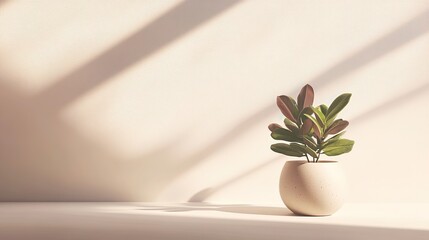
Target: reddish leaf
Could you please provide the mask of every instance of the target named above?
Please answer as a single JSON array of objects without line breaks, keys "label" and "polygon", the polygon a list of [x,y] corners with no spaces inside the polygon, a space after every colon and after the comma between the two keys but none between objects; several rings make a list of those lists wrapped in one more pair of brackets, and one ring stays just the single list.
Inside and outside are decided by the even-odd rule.
[{"label": "reddish leaf", "polygon": [[268,127],[271,132],[273,132],[275,129],[282,128],[279,124],[273,123],[268,126]]},{"label": "reddish leaf", "polygon": [[326,137],[329,134],[336,134],[340,132],[346,128],[349,124],[349,122],[341,119],[338,119],[333,122],[326,132],[325,135]]},{"label": "reddish leaf", "polygon": [[277,97],[277,105],[285,117],[296,123],[296,120],[293,113],[294,112],[292,107],[291,105],[290,98],[289,98],[286,96],[282,95]]},{"label": "reddish leaf", "polygon": [[289,109],[292,113],[296,120],[299,116],[299,112],[297,104],[295,100],[289,96],[282,96],[282,99],[285,103]]},{"label": "reddish leaf", "polygon": [[314,112],[313,111],[311,107],[306,107],[300,112],[300,116],[302,116],[306,114],[310,115]]},{"label": "reddish leaf", "polygon": [[314,91],[312,87],[308,84],[307,83],[301,90],[298,96],[298,107],[300,111],[307,107],[311,106],[313,104],[314,98]]},{"label": "reddish leaf", "polygon": [[301,127],[300,131],[301,135],[305,135],[308,134],[311,129],[313,125],[312,121],[311,120],[307,118],[308,119],[305,119]]}]

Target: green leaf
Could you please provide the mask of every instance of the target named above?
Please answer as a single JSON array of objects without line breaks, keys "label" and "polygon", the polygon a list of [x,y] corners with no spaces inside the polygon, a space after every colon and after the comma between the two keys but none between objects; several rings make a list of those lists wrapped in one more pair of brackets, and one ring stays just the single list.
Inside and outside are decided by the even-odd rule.
[{"label": "green leaf", "polygon": [[346,139],[339,139],[332,142],[332,143],[328,145],[323,148],[323,153],[327,155],[328,156],[335,156],[350,152],[352,150],[354,143],[354,141]]},{"label": "green leaf", "polygon": [[329,126],[324,135],[325,137],[330,134],[336,134],[344,130],[349,124],[349,122],[341,119],[337,119],[339,120],[336,120]]},{"label": "green leaf", "polygon": [[337,97],[332,103],[329,107],[328,110],[327,119],[330,119],[336,116],[348,103],[350,99],[352,94],[350,93],[346,93]]},{"label": "green leaf", "polygon": [[304,143],[308,146],[314,150],[318,150],[318,147],[316,143],[313,139],[312,137],[308,136],[304,136],[303,139]]},{"label": "green leaf", "polygon": [[298,132],[299,129],[296,123],[295,123],[289,119],[287,118],[285,118],[284,121],[285,126],[293,132],[295,133]]},{"label": "green leaf", "polygon": [[323,135],[323,129],[319,124],[317,120],[312,116],[307,114],[304,114],[307,118],[311,120],[316,127],[318,131],[320,134],[320,136]]},{"label": "green leaf", "polygon": [[325,116],[319,108],[316,108],[312,107],[312,109],[315,114],[318,118],[319,120],[320,118],[320,123],[323,125],[325,125],[326,120]]},{"label": "green leaf", "polygon": [[301,90],[298,96],[298,109],[301,110],[312,105],[314,100],[314,91],[312,87],[308,84],[306,84]]},{"label": "green leaf", "polygon": [[294,133],[287,129],[283,128],[277,128],[271,133],[271,137],[276,140],[282,140],[292,142],[300,142],[300,138],[295,135]]},{"label": "green leaf", "polygon": [[298,115],[298,110],[295,101],[291,98],[287,96],[283,95],[277,97],[277,101],[276,102],[279,109],[280,109],[284,116],[294,122],[297,122],[297,120],[296,116]]},{"label": "green leaf", "polygon": [[317,158],[317,153],[312,149],[304,145],[299,144],[295,143],[291,143],[290,146],[291,147],[297,151],[303,152],[306,153],[315,158]]},{"label": "green leaf", "polygon": [[327,129],[328,128],[329,128],[335,120],[335,117],[337,116],[334,116],[332,117],[328,119],[327,120],[325,125]]},{"label": "green leaf", "polygon": [[322,144],[322,148],[323,148],[339,139],[340,139],[341,136],[345,134],[346,131],[344,131],[342,132],[337,134],[330,138]]},{"label": "green leaf", "polygon": [[273,150],[275,152],[290,156],[300,157],[304,156],[304,153],[299,151],[297,151],[290,146],[290,145],[283,143],[279,143],[271,145],[271,150]]},{"label": "green leaf", "polygon": [[328,111],[328,107],[324,104],[323,104],[319,106],[320,109],[325,116],[326,116]]},{"label": "green leaf", "polygon": [[296,127],[298,127],[296,123],[287,118],[286,119],[285,117],[284,122],[286,126],[290,125]]}]

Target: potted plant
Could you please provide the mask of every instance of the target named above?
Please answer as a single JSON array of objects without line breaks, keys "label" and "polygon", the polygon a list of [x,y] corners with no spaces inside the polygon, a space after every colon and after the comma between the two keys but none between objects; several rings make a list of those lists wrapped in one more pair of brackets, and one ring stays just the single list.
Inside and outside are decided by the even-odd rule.
[{"label": "potted plant", "polygon": [[283,168],[280,179],[280,194],[283,201],[288,208],[297,215],[309,215],[318,216],[331,215],[339,209],[343,202],[346,189],[344,176],[336,161],[320,160],[321,155],[335,156],[350,152],[354,146],[354,141],[342,138],[349,123],[345,120],[337,118],[338,113],[347,105],[351,97],[351,93],[346,93],[339,96],[328,106],[324,104],[317,106],[313,106],[314,96],[314,89],[308,84],[301,89],[296,101],[291,97],[283,95],[277,97],[277,105],[284,116],[284,127],[275,123],[270,124],[271,137],[276,140],[286,141],[270,145],[274,152],[294,157],[305,157],[305,161],[287,161]]}]

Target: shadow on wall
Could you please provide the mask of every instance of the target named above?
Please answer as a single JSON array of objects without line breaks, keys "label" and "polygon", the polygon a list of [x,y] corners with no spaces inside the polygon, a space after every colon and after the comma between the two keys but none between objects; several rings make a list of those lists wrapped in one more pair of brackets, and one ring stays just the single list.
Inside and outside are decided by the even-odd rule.
[{"label": "shadow on wall", "polygon": [[[427,83],[412,90],[396,97],[384,103],[374,107],[369,110],[358,116],[352,120],[354,124],[357,124],[363,121],[385,113],[387,111],[392,110],[400,106],[408,103],[408,101],[412,100],[417,97],[429,91],[429,83]],[[413,116],[414,112],[409,114],[409,116]]]},{"label": "shadow on wall", "polygon": [[[0,87],[0,111],[3,115],[0,119],[0,159],[2,167],[0,169],[0,201],[143,201],[148,200],[166,185],[188,169],[239,137],[243,131],[243,125],[247,128],[261,121],[268,114],[275,113],[276,107],[270,105],[252,115],[209,145],[191,156],[184,157],[178,160],[174,144],[167,144],[161,148],[134,159],[124,160],[80,135],[58,117],[57,113],[69,103],[136,62],[149,56],[201,24],[234,5],[238,1],[206,1],[192,0],[184,2],[154,21],[134,35],[110,49],[76,71],[69,74],[48,89],[35,96],[27,96],[5,85]],[[406,23],[385,36],[365,47],[352,56],[335,65],[308,82],[320,88],[365,65],[428,31],[429,10],[421,15]],[[141,195],[137,189],[144,189],[150,196]]]},{"label": "shadow on wall", "polygon": [[[106,176],[114,176],[112,169],[106,169],[107,163],[97,162],[97,159],[109,159],[109,155],[106,154],[93,144],[55,117],[45,115],[40,106],[36,106],[24,95],[2,85],[0,89],[0,111],[3,115],[0,119],[0,158],[1,162],[0,175],[0,201],[13,201],[74,200],[95,200],[99,195],[103,198],[113,199],[124,195],[119,188],[102,184]],[[103,171],[95,171],[95,169],[102,169]],[[118,181],[108,181],[113,184]],[[87,196],[82,199],[79,195]],[[100,176],[102,172],[105,176]]]},{"label": "shadow on wall", "polygon": [[[0,158],[2,167],[0,169],[0,201],[121,201],[148,200],[137,192],[137,188],[153,193],[162,190],[161,186],[173,178],[177,172],[185,170],[185,166],[177,166],[175,149],[167,143],[162,149],[156,150],[138,158],[125,161],[108,150],[97,145],[75,131],[58,117],[58,112],[66,105],[136,62],[149,56],[237,3],[236,0],[207,1],[189,0],[181,3],[151,23],[135,34],[94,59],[81,68],[69,74],[46,90],[35,96],[27,96],[5,85],[0,87],[0,111],[3,115],[0,119]],[[153,169],[160,169],[162,164],[163,175]]]},{"label": "shadow on wall", "polygon": [[[334,65],[330,68],[308,81],[308,83],[320,89],[339,79],[341,77],[353,72],[392,51],[402,46],[412,40],[424,34],[429,31],[429,10],[426,11],[377,40],[364,47],[351,56]],[[208,157],[219,149],[227,145],[240,137],[249,128],[261,122],[268,115],[274,114],[278,109],[273,103],[256,112],[242,121],[205,148],[200,151],[197,155],[203,157]],[[300,89],[286,90],[288,92],[299,92]],[[193,162],[190,158],[187,162]]]},{"label": "shadow on wall", "polygon": [[63,107],[108,79],[113,77],[138,61],[149,57],[154,53],[188,33],[195,28],[238,3],[238,0],[222,0],[218,1],[196,0],[188,0],[183,2],[149,24],[142,29],[125,40],[117,44],[80,68],[61,79],[35,97],[35,101],[41,101],[50,108],[50,111],[56,112],[62,109]]},{"label": "shadow on wall", "polygon": [[[412,40],[424,34],[429,31],[429,10],[426,11],[378,39],[364,47],[351,56],[341,61],[325,71],[308,81],[308,83],[320,89],[326,86],[344,76],[366,65],[388,53],[402,46]],[[277,107],[273,104],[266,107],[257,112],[238,124],[229,131],[203,150],[200,155],[204,156],[208,156],[229,143],[240,137],[247,128],[260,122],[268,115],[273,114],[277,111]],[[224,186],[236,181],[240,178],[254,172],[257,168],[265,166],[265,163],[241,175],[215,187],[203,189],[192,196],[189,200],[191,202],[198,202],[202,201]],[[299,88],[295,90],[287,92],[299,92]],[[274,162],[274,159],[269,162]]]},{"label": "shadow on wall", "polygon": [[[369,110],[350,120],[354,125],[359,124],[364,121],[375,117],[376,116],[398,107],[419,96],[429,91],[429,83],[421,86],[413,90],[401,95],[394,98]],[[204,189],[199,191],[189,198],[188,202],[203,202],[226,187],[231,185],[251,175],[277,161],[281,160],[283,157],[281,154],[280,156],[265,162],[245,172],[240,174],[233,178],[227,180],[216,186]],[[410,117],[412,114],[410,112]]]}]

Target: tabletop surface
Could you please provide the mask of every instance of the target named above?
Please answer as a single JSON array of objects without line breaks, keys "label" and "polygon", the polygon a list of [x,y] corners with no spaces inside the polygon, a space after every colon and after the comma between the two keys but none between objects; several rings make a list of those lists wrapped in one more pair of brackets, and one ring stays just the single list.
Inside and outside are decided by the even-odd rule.
[{"label": "tabletop surface", "polygon": [[365,203],[347,204],[334,215],[325,217],[310,217],[296,216],[283,206],[261,206],[242,204],[186,203],[142,203],[130,202],[128,203],[0,203],[0,239],[144,239],[273,239],[342,239],[402,239],[406,238],[415,239],[429,239],[429,204],[423,203]]}]

